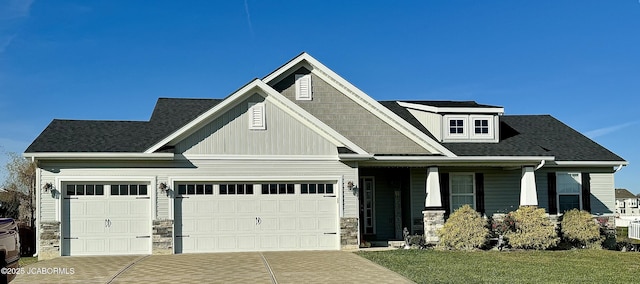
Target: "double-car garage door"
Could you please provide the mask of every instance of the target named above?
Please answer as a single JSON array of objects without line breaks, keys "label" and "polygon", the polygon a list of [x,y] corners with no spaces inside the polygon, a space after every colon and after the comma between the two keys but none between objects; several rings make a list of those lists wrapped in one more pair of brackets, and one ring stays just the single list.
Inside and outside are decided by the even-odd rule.
[{"label": "double-car garage door", "polygon": [[337,214],[337,199],[333,183],[318,182],[308,183],[178,183],[175,205],[175,239],[176,253],[248,251],[304,250],[330,250],[339,249]]},{"label": "double-car garage door", "polygon": [[[254,182],[250,183],[228,182],[179,182],[174,185],[174,244],[176,253],[257,251],[298,250],[339,250],[338,201],[334,182]],[[150,254],[152,242],[151,187],[148,182],[67,182],[63,185],[62,255],[95,255]]]}]

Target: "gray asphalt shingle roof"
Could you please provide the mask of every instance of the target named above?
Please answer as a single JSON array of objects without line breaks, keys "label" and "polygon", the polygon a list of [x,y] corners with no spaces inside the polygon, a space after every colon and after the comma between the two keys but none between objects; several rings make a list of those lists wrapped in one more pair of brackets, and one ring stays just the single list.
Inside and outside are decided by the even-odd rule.
[{"label": "gray asphalt shingle roof", "polygon": [[160,98],[157,102],[150,120],[146,121],[107,121],[85,120],[53,120],[25,151],[29,153],[34,152],[142,152],[220,102],[220,99],[182,99]]},{"label": "gray asphalt shingle roof", "polygon": [[409,101],[400,100],[400,102],[406,102],[408,103],[424,105],[436,107],[449,107],[472,108],[499,108],[502,106],[495,106],[491,105],[479,104],[474,101],[436,101],[414,100],[407,100]]}]

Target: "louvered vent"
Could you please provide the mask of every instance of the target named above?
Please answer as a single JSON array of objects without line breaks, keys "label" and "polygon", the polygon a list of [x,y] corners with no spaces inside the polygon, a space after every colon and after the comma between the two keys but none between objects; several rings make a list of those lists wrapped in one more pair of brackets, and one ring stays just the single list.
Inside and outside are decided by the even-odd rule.
[{"label": "louvered vent", "polygon": [[249,129],[256,130],[266,130],[265,107],[264,103],[249,103]]},{"label": "louvered vent", "polygon": [[296,94],[296,100],[312,100],[312,88],[311,75],[309,74],[296,74],[295,76]]}]

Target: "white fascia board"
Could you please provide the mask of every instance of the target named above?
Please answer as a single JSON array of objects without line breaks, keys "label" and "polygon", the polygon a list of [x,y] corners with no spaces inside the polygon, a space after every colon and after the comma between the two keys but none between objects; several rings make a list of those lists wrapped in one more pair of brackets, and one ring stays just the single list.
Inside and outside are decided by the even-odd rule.
[{"label": "white fascia board", "polygon": [[555,161],[555,164],[559,166],[610,166],[614,167],[621,166],[625,166],[629,165],[629,162],[625,161]]},{"label": "white fascia board", "polygon": [[338,157],[334,155],[218,155],[196,154],[187,154],[185,155],[177,155],[176,159],[185,160],[251,160],[288,161],[337,161]]},{"label": "white fascia board", "polygon": [[113,152],[83,152],[79,153],[73,152],[51,152],[43,153],[37,152],[35,153],[24,153],[23,156],[27,158],[42,160],[58,160],[62,159],[79,160],[174,160],[174,153],[145,153]]},{"label": "white fascia board", "polygon": [[303,53],[275,71],[266,76],[263,81],[268,83],[284,74],[299,63],[305,61],[313,67],[311,72],[321,78],[335,88],[340,90],[352,100],[371,112],[427,150],[445,155],[451,157],[455,157],[456,155],[433,139],[420,131],[410,124],[369,96],[317,60],[306,53]]},{"label": "white fascia board", "polygon": [[554,161],[555,158],[551,156],[460,156],[456,157],[434,156],[375,156],[374,159],[381,161],[404,161],[447,162],[512,162],[535,163],[539,164],[542,160],[547,161]]},{"label": "white fascia board", "polygon": [[504,114],[504,108],[500,107],[476,107],[478,108],[464,107],[459,108],[457,107],[437,107],[419,104],[416,104],[407,102],[397,101],[399,105],[408,108],[430,112],[435,113],[450,113],[473,114],[480,113],[484,114],[487,113]]},{"label": "white fascia board", "polygon": [[370,160],[374,158],[374,155],[368,154],[339,154],[338,156],[341,161],[355,161]]}]

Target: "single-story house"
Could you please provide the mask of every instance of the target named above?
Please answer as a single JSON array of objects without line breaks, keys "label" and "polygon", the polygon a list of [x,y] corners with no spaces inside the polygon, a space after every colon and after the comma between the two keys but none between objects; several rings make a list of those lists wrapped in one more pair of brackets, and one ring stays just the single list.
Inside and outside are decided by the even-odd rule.
[{"label": "single-story house", "polygon": [[24,156],[37,162],[37,201],[38,251],[40,259],[71,255],[146,254],[294,250],[335,250],[356,248],[364,241],[401,240],[405,226],[412,234],[424,234],[428,241],[438,241],[434,231],[440,227],[449,213],[467,203],[486,216],[513,210],[522,205],[540,206],[553,216],[571,208],[580,208],[602,216],[613,216],[615,210],[614,173],[628,162],[549,115],[506,115],[503,107],[467,101],[377,101],[306,53],[302,53],[261,79],[254,79],[223,99],[195,99],[159,98],[149,121],[53,120],[25,151]]}]

